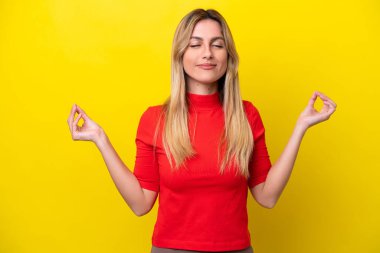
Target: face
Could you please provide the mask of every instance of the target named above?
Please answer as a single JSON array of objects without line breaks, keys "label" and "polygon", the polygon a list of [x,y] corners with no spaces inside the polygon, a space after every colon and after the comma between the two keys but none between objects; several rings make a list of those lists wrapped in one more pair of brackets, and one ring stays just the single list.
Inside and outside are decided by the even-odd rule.
[{"label": "face", "polygon": [[211,19],[206,19],[198,22],[195,26],[187,48],[184,54],[183,59],[184,70],[186,74],[186,82],[188,90],[197,93],[209,93],[217,91],[217,81],[225,74],[227,67],[227,52],[220,24],[216,21]]}]

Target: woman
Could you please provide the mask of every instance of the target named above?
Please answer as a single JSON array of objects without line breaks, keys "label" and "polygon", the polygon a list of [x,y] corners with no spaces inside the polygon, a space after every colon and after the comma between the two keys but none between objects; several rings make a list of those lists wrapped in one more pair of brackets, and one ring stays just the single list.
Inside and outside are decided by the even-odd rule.
[{"label": "woman", "polygon": [[[135,168],[133,174],[121,160],[111,144],[104,130],[98,125],[77,105],[73,105],[68,121],[73,140],[86,140],[93,141],[99,149],[115,184],[128,205],[136,215],[141,216],[149,212],[160,194],[157,220],[152,238],[152,253],[176,252],[253,252],[248,226],[248,218],[246,205],[248,188],[256,201],[265,208],[273,208],[280,196],[290,176],[302,138],[308,128],[329,118],[336,108],[336,104],[329,98],[320,92],[314,92],[306,108],[298,118],[294,131],[285,149],[276,163],[272,167],[265,143],[265,131],[258,109],[250,101],[242,101],[239,90],[238,67],[238,56],[231,33],[224,18],[215,10],[196,9],[185,16],[177,27],[173,41],[171,94],[164,104],[149,107],[141,117],[137,132],[136,141],[137,148]],[[324,105],[320,113],[314,109],[314,103],[318,96],[323,100]],[[80,118],[85,119],[82,128],[77,125]],[[74,119],[76,112],[79,116]]]}]

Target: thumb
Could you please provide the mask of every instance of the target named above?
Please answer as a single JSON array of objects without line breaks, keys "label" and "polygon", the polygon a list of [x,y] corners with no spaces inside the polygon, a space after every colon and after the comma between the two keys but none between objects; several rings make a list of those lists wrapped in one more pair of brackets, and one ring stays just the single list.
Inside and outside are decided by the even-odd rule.
[{"label": "thumb", "polygon": [[317,91],[315,91],[312,95],[312,96],[309,100],[308,105],[309,107],[313,107],[315,102],[317,98]]}]

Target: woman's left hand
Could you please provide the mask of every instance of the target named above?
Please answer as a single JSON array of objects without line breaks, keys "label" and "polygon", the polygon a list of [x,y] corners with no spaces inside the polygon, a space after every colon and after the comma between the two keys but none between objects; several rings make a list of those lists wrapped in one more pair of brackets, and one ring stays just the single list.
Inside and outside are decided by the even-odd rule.
[{"label": "woman's left hand", "polygon": [[[337,105],[328,97],[322,93],[318,91],[315,91],[312,96],[307,106],[303,112],[301,114],[298,119],[297,123],[300,124],[306,128],[308,128],[314,125],[327,120],[329,119],[336,109]],[[314,107],[315,102],[318,96],[320,97],[324,104],[323,108],[322,108],[319,113]]]}]

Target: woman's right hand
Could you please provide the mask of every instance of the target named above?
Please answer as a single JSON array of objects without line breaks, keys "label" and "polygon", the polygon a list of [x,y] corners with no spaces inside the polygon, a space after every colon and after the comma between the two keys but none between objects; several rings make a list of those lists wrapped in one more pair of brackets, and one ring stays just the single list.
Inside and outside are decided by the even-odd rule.
[{"label": "woman's right hand", "polygon": [[[96,143],[99,138],[100,138],[101,134],[103,131],[103,129],[91,119],[87,116],[87,115],[78,105],[74,104],[71,110],[71,112],[67,121],[69,126],[73,141],[74,140],[76,140],[91,141]],[[81,117],[82,119],[83,118],[84,122],[82,126],[77,125]],[[76,112],[78,112],[78,115],[76,119],[74,119]]]}]

